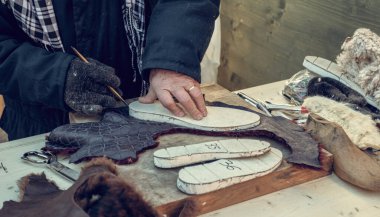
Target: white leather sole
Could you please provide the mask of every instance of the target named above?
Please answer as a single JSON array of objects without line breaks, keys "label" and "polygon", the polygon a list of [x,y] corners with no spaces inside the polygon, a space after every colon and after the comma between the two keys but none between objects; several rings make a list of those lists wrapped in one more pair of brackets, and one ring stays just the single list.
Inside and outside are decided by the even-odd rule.
[{"label": "white leather sole", "polygon": [[208,113],[207,117],[206,117],[201,120],[196,120],[192,119],[189,115],[182,117],[177,117],[172,114],[158,102],[151,104],[142,104],[137,101],[129,104],[129,113],[132,117],[143,120],[147,120],[152,121],[169,123],[190,128],[203,130],[214,131],[228,131],[241,129],[245,129],[257,126],[260,122],[260,116],[254,113],[242,110],[229,108],[207,106]]},{"label": "white leather sole", "polygon": [[264,154],[270,150],[270,145],[268,142],[255,139],[235,139],[230,139],[207,142],[183,146],[170,147],[158,150],[154,152],[154,163],[156,167],[163,168],[172,168],[202,162],[219,159],[239,158],[256,156]]},{"label": "white leather sole", "polygon": [[271,147],[271,150],[265,154],[256,157],[240,159],[223,159],[200,165],[186,167],[180,170],[177,182],[178,189],[187,194],[202,194],[217,190],[262,176],[270,173],[280,166],[282,161],[282,151]]}]

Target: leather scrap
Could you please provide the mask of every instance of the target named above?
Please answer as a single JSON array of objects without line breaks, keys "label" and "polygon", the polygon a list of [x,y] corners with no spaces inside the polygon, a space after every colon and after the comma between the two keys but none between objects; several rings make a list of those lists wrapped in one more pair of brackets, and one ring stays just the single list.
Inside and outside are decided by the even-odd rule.
[{"label": "leather scrap", "polygon": [[[61,126],[52,131],[47,138],[46,149],[55,152],[73,152],[77,150],[70,158],[70,161],[75,163],[98,156],[105,156],[120,164],[131,163],[135,162],[138,158],[138,154],[146,149],[155,147],[159,144],[155,141],[159,136],[164,135],[178,133],[184,133],[219,137],[217,136],[230,137],[247,137],[251,136],[264,137],[276,140],[292,149],[292,154],[288,156],[287,161],[294,163],[307,165],[313,167],[320,168],[318,143],[312,139],[310,135],[301,127],[281,117],[273,117],[269,118],[258,113],[261,117],[261,123],[257,126],[253,128],[237,131],[217,132],[197,130],[175,126],[171,124],[148,121],[137,120],[129,116],[125,113],[122,114],[112,111],[106,113],[101,121],[95,123],[73,124]],[[245,107],[233,106],[218,102],[214,102],[214,106],[234,107],[234,108],[247,110]]]},{"label": "leather scrap", "polygon": [[365,152],[359,149],[350,139],[342,127],[335,123],[326,120],[315,114],[310,114],[306,124],[306,128],[316,140],[322,143],[324,147],[334,156],[333,164],[336,175],[342,179],[354,185],[368,190],[380,192],[380,162],[377,158],[377,156],[372,153]]},{"label": "leather scrap", "polygon": [[256,113],[256,114],[260,115],[260,124],[252,129],[245,131],[235,132],[238,134],[235,136],[251,136],[264,137],[272,139],[279,142],[284,145],[289,147],[291,150],[291,154],[285,158],[288,162],[305,165],[317,168],[321,168],[320,158],[319,151],[319,143],[313,139],[309,133],[302,127],[282,117],[278,116],[269,117],[256,112],[252,110],[242,106],[229,105],[222,102],[213,102],[209,105],[217,106],[221,106],[245,110]]}]

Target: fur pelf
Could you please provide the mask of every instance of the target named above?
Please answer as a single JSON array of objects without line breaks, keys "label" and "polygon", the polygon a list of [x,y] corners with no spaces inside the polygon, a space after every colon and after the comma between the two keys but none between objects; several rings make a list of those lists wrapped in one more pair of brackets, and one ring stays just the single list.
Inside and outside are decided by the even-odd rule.
[{"label": "fur pelf", "polygon": [[104,157],[102,158],[95,158],[85,165],[82,170],[82,176],[89,168],[101,166],[108,169],[105,171],[96,173],[96,174],[89,177],[75,192],[74,199],[79,206],[91,217],[125,217],[129,216],[134,217],[153,217],[158,216],[158,214],[129,183],[119,177],[116,166],[112,161]]},{"label": "fur pelf", "polygon": [[39,175],[33,174],[23,178],[19,183],[21,198],[21,202],[9,201],[4,202],[3,207],[0,211],[0,217],[33,217],[37,216],[52,217],[130,217],[155,217],[159,215],[155,209],[137,192],[133,186],[126,182],[127,181],[116,174],[116,167],[111,161],[103,158],[93,160],[86,165],[77,181],[69,188],[65,190],[60,190],[53,182],[48,180],[44,174]]},{"label": "fur pelf", "polygon": [[118,175],[117,167],[116,167],[115,163],[111,160],[105,157],[97,157],[99,158],[95,158],[90,161],[82,167],[82,171],[86,170],[88,168],[95,166],[102,166],[107,167],[108,171],[116,175]]},{"label": "fur pelf", "polygon": [[343,104],[327,98],[318,96],[310,97],[305,99],[303,105],[311,112],[317,114],[330,122],[334,122],[342,127],[345,131],[353,143],[362,149],[372,148],[378,150],[380,149],[380,134],[376,124],[369,115],[365,115],[359,112],[355,111],[349,107]]},{"label": "fur pelf", "polygon": [[90,178],[77,189],[74,198],[78,205],[91,217],[125,217],[129,216],[134,217],[154,217],[158,215],[154,209],[146,203],[142,197],[128,184],[118,177],[108,172],[102,172],[90,177]]},{"label": "fur pelf", "polygon": [[360,86],[364,91],[368,95],[374,98],[377,104],[380,105],[380,37],[369,29],[363,28],[356,30],[353,36],[346,39],[342,46],[342,50],[341,54],[337,58],[337,63],[342,69],[345,72],[345,76]]}]

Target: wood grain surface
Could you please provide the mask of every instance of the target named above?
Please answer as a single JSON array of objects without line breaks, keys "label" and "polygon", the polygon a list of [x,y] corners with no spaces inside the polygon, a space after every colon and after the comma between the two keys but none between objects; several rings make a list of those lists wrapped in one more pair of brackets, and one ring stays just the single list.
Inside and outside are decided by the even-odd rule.
[{"label": "wood grain surface", "polygon": [[344,39],[353,33],[355,29],[362,27],[369,28],[380,34],[380,26],[378,21],[380,17],[378,10],[380,6],[380,1],[371,0],[356,1],[352,0],[223,0],[221,4],[222,48],[221,67],[219,68],[218,83],[230,90],[236,90],[285,79],[303,68],[302,63],[304,57],[308,55],[318,56],[333,60],[340,51],[340,47]]}]

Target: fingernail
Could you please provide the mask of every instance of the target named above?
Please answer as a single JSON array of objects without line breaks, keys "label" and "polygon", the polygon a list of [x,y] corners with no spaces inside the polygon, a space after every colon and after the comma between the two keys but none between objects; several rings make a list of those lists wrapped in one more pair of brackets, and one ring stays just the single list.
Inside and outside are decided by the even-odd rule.
[{"label": "fingernail", "polygon": [[183,112],[179,112],[178,111],[177,116],[181,117],[185,116],[185,113]]},{"label": "fingernail", "polygon": [[200,120],[203,119],[203,115],[202,114],[198,114],[197,116],[196,114],[196,120]]},{"label": "fingernail", "polygon": [[206,117],[207,115],[207,111],[202,111],[203,117]]}]

